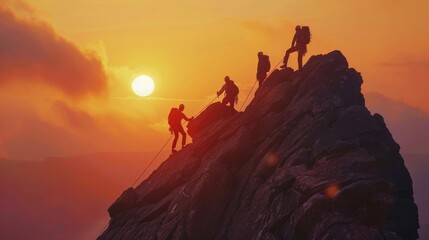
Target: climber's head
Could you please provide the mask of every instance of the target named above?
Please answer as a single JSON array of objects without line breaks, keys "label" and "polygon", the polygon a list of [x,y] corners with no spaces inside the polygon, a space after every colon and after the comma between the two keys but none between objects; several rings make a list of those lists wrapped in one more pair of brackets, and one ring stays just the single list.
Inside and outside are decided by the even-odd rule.
[{"label": "climber's head", "polygon": [[258,56],[262,56],[263,54],[263,52],[261,50],[259,53],[258,51]]},{"label": "climber's head", "polygon": [[228,81],[230,81],[230,77],[229,76],[225,76],[224,80],[226,84]]},{"label": "climber's head", "polygon": [[182,111],[183,111],[185,107],[184,104],[180,104],[179,106],[179,110]]},{"label": "climber's head", "polygon": [[297,31],[301,30],[300,24],[299,26],[298,24],[295,28],[296,32]]}]

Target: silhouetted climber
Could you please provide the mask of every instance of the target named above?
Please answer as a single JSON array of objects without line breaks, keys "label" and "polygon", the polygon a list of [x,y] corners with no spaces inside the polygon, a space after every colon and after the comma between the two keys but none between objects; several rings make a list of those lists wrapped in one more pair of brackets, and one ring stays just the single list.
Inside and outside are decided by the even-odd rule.
[{"label": "silhouetted climber", "polygon": [[183,128],[182,125],[182,119],[187,120],[185,121],[190,121],[194,119],[194,117],[190,118],[191,119],[187,118],[183,111],[185,107],[183,104],[180,104],[179,108],[172,108],[169,114],[168,118],[168,122],[170,126],[169,130],[170,130],[171,133],[174,133],[174,138],[172,146],[172,153],[175,153],[176,151],[175,149],[179,135],[179,133],[182,134],[182,149],[186,144],[186,133]]},{"label": "silhouetted climber", "polygon": [[234,109],[234,104],[237,103],[238,103],[238,98],[239,90],[238,88],[232,80],[230,80],[229,76],[224,77],[225,83],[222,87],[217,93],[218,98],[223,92],[225,92],[225,96],[223,100],[222,99],[222,104],[226,105],[229,103],[232,108]]},{"label": "silhouetted climber", "polygon": [[268,55],[264,55],[263,52],[259,52],[258,55],[258,61],[257,72],[256,77],[259,83],[259,86],[261,86],[263,82],[266,78],[267,76],[267,72],[269,72],[271,67],[270,61]]},{"label": "silhouetted climber", "polygon": [[290,53],[296,52],[297,50],[298,54],[298,66],[300,70],[302,67],[302,59],[305,54],[307,51],[307,44],[309,44],[311,39],[311,35],[310,30],[308,26],[302,26],[302,27],[298,25],[295,29],[296,31],[295,35],[294,35],[291,47],[287,50],[283,61],[284,65],[280,67],[282,68],[286,68],[288,60]]}]

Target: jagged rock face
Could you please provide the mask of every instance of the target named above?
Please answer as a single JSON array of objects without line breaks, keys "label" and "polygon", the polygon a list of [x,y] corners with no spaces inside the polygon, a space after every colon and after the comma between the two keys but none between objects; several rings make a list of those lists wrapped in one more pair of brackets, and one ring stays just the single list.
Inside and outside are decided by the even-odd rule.
[{"label": "jagged rock face", "polygon": [[413,199],[412,182],[399,151],[399,147],[393,139],[380,115],[371,115],[365,106],[364,99],[360,91],[362,80],[359,73],[349,68],[345,57],[337,50],[326,55],[312,56],[301,72],[294,72],[289,69],[274,72],[257,92],[253,100],[243,113],[231,112],[218,104],[209,107],[189,126],[194,142],[170,157],[146,180],[135,189],[128,189],[111,207],[111,219],[109,227],[98,239],[235,239],[290,239],[294,240],[367,239],[416,239],[418,225],[417,208]]}]

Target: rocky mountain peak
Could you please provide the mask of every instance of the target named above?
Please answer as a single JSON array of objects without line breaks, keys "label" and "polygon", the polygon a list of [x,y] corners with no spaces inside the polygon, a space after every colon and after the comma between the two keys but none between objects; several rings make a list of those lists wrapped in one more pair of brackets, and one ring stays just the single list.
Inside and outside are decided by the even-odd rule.
[{"label": "rocky mountain peak", "polygon": [[400,147],[393,139],[381,115],[377,114],[372,115],[365,106],[365,101],[361,91],[362,77],[357,71],[349,67],[346,59],[339,51],[311,57],[302,70],[296,73],[290,69],[276,70],[257,91],[254,98],[244,112],[237,112],[216,102],[210,106],[188,125],[188,131],[194,142],[168,158],[139,187],[127,189],[109,209],[111,219],[108,227],[98,239],[235,239],[297,239],[321,240],[340,239],[411,239],[417,239],[418,220],[417,209],[413,197],[412,181],[399,152]]}]

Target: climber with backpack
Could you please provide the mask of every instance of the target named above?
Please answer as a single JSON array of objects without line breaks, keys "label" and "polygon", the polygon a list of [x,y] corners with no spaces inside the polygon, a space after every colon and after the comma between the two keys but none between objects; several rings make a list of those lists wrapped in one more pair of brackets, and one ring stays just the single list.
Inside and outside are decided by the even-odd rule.
[{"label": "climber with backpack", "polygon": [[222,104],[226,105],[229,103],[232,108],[234,109],[234,104],[237,103],[238,103],[238,98],[239,90],[237,86],[235,84],[230,78],[229,76],[225,76],[224,81],[226,82],[225,83],[222,87],[217,93],[218,98],[223,92],[225,92],[225,96],[222,101]]},{"label": "climber with backpack", "polygon": [[172,146],[172,153],[178,152],[175,149],[178,140],[179,134],[179,132],[182,136],[182,149],[186,144],[186,133],[183,128],[182,124],[182,120],[190,121],[194,119],[194,117],[190,118],[186,117],[186,116],[183,112],[183,111],[185,107],[182,103],[181,105],[180,103],[179,108],[172,108],[169,114],[168,118],[168,122],[170,126],[169,131],[170,129],[170,133],[174,134],[174,138]]},{"label": "climber with backpack", "polygon": [[296,30],[295,34],[293,38],[292,45],[286,52],[283,62],[285,64],[280,68],[286,68],[288,60],[290,53],[297,52],[298,52],[298,64],[299,70],[302,69],[302,59],[305,54],[306,54],[307,50],[307,44],[309,44],[311,40],[311,34],[310,30],[308,26],[302,26],[302,27],[298,25],[295,29]]},{"label": "climber with backpack", "polygon": [[270,70],[271,66],[270,62],[269,57],[268,55],[264,55],[263,52],[259,52],[258,55],[258,61],[257,72],[256,77],[259,83],[259,87],[260,87],[267,76],[267,74]]}]

